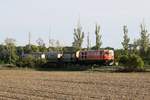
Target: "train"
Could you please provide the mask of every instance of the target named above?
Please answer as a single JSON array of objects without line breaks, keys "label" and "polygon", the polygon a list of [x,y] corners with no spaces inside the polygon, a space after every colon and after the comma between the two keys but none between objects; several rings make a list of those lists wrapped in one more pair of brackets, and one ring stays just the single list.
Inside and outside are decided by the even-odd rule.
[{"label": "train", "polygon": [[113,50],[109,50],[105,49],[107,50],[82,50],[74,52],[56,53],[58,52],[49,52],[46,54],[47,56],[48,63],[63,64],[76,64],[83,65],[87,65],[91,64],[90,65],[94,64],[101,65],[113,65],[114,61],[114,52]]}]

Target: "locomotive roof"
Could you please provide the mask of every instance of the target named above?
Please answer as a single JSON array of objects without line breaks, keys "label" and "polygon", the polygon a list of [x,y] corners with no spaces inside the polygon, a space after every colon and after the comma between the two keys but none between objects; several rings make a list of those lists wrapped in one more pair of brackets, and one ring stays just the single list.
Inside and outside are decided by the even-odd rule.
[{"label": "locomotive roof", "polygon": [[82,52],[93,51],[93,52],[96,51],[112,51],[114,50],[104,49],[102,50],[83,50],[79,51]]}]

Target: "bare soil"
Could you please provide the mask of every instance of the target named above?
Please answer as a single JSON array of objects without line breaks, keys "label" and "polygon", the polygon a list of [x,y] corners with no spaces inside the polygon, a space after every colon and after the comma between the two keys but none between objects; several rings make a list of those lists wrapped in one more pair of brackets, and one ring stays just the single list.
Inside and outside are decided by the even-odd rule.
[{"label": "bare soil", "polygon": [[92,72],[46,72],[34,71],[12,70],[0,70],[0,100],[150,100],[150,73],[112,73]]}]

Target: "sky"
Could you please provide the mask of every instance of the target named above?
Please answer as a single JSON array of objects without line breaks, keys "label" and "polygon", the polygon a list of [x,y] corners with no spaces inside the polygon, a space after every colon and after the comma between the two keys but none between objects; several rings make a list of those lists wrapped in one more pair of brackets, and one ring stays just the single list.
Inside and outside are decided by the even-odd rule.
[{"label": "sky", "polygon": [[12,38],[16,39],[16,45],[24,45],[28,44],[28,33],[31,32],[31,42],[36,45],[36,41],[40,36],[48,46],[48,40],[49,38],[61,41],[60,42],[62,46],[71,46],[73,41],[73,33],[74,29],[77,25],[79,18],[83,30],[85,34],[85,38],[84,41],[83,46],[86,47],[86,40],[87,34],[89,31],[90,35],[91,46],[95,45],[95,24],[98,23],[101,27],[102,40],[103,44],[102,47],[107,47],[122,48],[121,42],[123,38],[123,25],[128,25],[129,35],[131,39],[131,43],[135,39],[139,38],[140,34],[140,24],[144,20],[148,30],[150,29],[150,12],[149,14],[150,5],[149,7],[150,1],[148,0],[0,0],[0,43],[3,44],[6,38]]}]

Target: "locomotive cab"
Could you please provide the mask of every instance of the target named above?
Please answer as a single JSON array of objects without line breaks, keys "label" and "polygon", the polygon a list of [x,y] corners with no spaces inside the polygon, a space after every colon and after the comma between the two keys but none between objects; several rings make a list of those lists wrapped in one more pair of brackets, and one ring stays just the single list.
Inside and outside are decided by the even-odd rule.
[{"label": "locomotive cab", "polygon": [[104,59],[102,60],[104,60],[106,65],[113,65],[114,61],[114,51],[112,50],[105,50],[104,53]]}]

